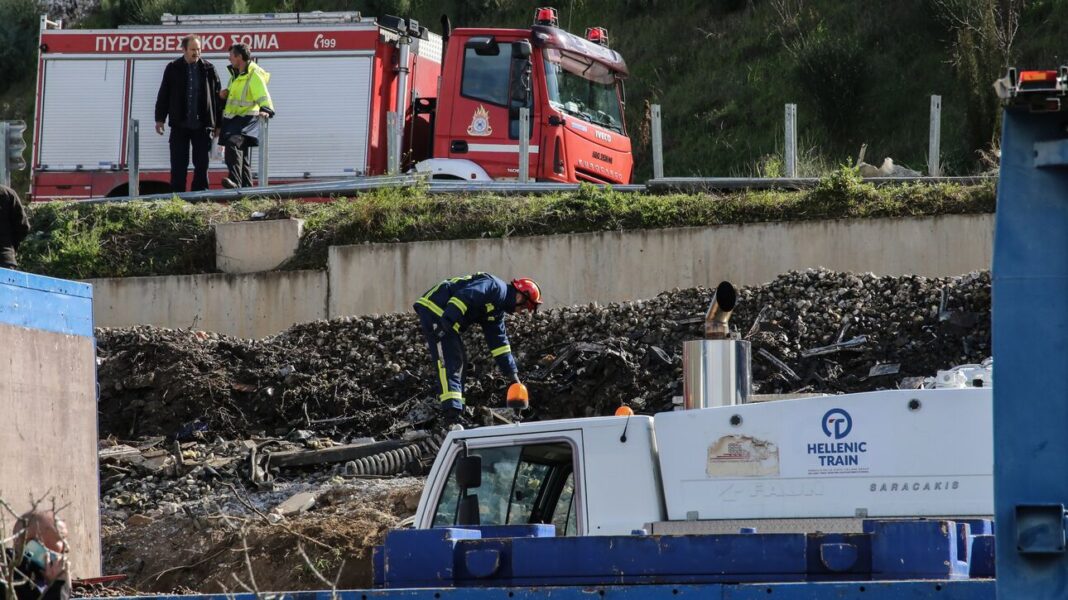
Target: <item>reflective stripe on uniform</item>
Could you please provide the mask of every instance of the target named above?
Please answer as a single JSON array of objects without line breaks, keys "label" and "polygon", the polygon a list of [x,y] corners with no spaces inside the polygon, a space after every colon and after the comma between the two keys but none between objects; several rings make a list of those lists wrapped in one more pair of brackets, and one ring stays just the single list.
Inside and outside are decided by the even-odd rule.
[{"label": "reflective stripe on uniform", "polygon": [[468,310],[467,306],[463,301],[458,298],[454,296],[448,300],[448,304],[452,304],[456,306],[461,312],[461,314],[466,314],[467,310]]},{"label": "reflective stripe on uniform", "polygon": [[486,303],[485,307],[485,311],[487,314],[492,312],[495,310],[495,306],[491,303]]},{"label": "reflective stripe on uniform", "polygon": [[431,301],[426,297],[422,297],[416,300],[416,304],[423,306],[429,310],[438,317],[442,317],[444,312],[441,308]]},{"label": "reflective stripe on uniform", "polygon": [[463,397],[461,392],[450,391],[442,394],[438,397],[441,401],[454,400],[458,400],[463,402]]},{"label": "reflective stripe on uniform", "polygon": [[[437,362],[438,373],[442,391],[443,393],[448,392],[448,388],[447,373],[442,359],[439,359]],[[438,343],[439,353],[441,347]]]},{"label": "reflective stripe on uniform", "polygon": [[453,324],[453,328],[456,333],[460,333],[460,325],[458,322]]},{"label": "reflective stripe on uniform", "polygon": [[497,357],[511,352],[510,345],[505,345],[491,350],[491,357]]}]

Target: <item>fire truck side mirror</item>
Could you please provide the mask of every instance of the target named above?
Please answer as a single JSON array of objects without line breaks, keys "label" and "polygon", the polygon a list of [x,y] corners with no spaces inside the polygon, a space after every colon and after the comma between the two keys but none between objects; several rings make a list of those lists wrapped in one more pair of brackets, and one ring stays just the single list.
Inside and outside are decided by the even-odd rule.
[{"label": "fire truck side mirror", "polygon": [[532,70],[531,49],[529,41],[523,40],[513,43],[512,62],[513,60],[510,94],[511,101],[525,107],[528,102],[531,90],[531,74]]},{"label": "fire truck side mirror", "polygon": [[465,44],[465,48],[473,49],[478,56],[496,56],[500,54],[500,48],[494,37],[490,36],[471,37]]},{"label": "fire truck side mirror", "polygon": [[531,56],[532,50],[530,42],[527,40],[521,40],[513,44],[513,56],[527,59]]}]

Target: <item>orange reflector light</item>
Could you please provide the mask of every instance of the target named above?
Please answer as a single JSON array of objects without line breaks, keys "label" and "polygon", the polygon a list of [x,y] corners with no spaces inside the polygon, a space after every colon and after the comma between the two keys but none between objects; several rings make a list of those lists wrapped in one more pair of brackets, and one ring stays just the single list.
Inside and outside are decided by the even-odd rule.
[{"label": "orange reflector light", "polygon": [[1043,82],[1056,83],[1058,72],[1055,70],[1039,70],[1037,71],[1021,71],[1019,79],[1019,83],[1030,83]]},{"label": "orange reflector light", "polygon": [[529,408],[529,392],[525,385],[521,383],[512,383],[508,389],[506,403],[507,407],[516,410],[523,410]]},{"label": "orange reflector light", "polygon": [[615,412],[615,416],[633,416],[635,412],[631,408],[625,405],[621,405]]}]

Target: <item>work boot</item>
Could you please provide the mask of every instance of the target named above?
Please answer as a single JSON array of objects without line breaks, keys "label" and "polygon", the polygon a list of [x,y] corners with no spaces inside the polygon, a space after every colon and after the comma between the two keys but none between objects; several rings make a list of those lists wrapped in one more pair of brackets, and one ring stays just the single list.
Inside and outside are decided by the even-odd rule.
[{"label": "work boot", "polygon": [[462,422],[464,416],[463,409],[450,406],[442,406],[440,421],[443,428],[447,431],[455,431],[464,429]]}]

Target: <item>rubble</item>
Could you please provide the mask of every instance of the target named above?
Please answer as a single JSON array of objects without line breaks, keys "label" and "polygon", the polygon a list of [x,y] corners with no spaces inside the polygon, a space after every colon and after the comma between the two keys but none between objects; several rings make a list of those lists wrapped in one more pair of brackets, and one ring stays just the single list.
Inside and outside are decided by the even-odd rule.
[{"label": "rubble", "polygon": [[[124,439],[153,435],[182,440],[284,437],[299,432],[343,440],[369,436],[388,440],[427,425],[434,415],[431,365],[413,314],[342,318],[298,325],[272,338],[245,340],[201,332],[143,327],[98,330],[101,434]],[[845,392],[888,387],[909,376],[927,376],[954,364],[979,361],[990,353],[988,272],[951,278],[883,277],[811,270],[784,274],[766,285],[742,288],[732,324],[754,343],[754,379],[761,394],[810,391]],[[527,420],[608,414],[624,401],[642,413],[670,409],[672,396],[679,394],[682,341],[697,338],[712,289],[696,288],[667,292],[647,301],[567,307],[509,319],[513,349],[532,400]],[[468,334],[467,400],[470,407],[501,407],[507,382],[497,371],[475,327]],[[869,377],[875,364],[901,364],[894,377]],[[144,456],[151,469],[166,472],[172,467],[165,458]]]}]

